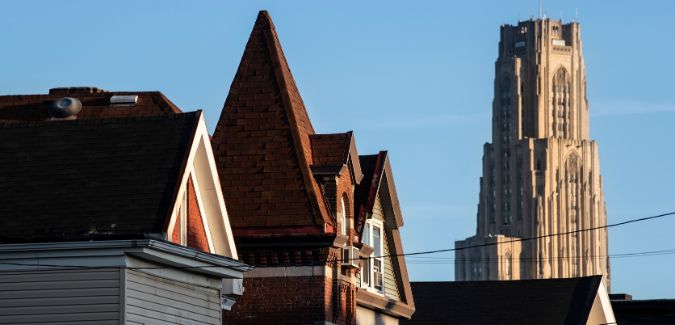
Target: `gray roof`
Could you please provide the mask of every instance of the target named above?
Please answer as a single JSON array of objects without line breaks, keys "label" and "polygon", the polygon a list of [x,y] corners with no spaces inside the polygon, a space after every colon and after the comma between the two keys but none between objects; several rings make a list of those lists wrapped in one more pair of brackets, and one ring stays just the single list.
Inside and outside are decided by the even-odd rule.
[{"label": "gray roof", "polygon": [[601,275],[577,278],[506,281],[435,282],[411,282],[412,291],[415,298],[416,311],[410,320],[400,320],[401,325],[420,324],[428,325],[435,324],[503,324],[586,324],[602,278]]},{"label": "gray roof", "polygon": [[0,242],[11,242],[20,239],[43,238],[70,238],[90,236],[157,233],[163,230],[186,151],[192,137],[194,126],[198,121],[196,112],[183,114],[119,118],[91,119],[57,121],[0,123]]}]

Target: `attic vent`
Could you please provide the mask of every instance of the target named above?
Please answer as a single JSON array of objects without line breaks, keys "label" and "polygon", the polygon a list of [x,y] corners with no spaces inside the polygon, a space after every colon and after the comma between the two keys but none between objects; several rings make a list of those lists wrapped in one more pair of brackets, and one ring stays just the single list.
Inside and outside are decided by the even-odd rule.
[{"label": "attic vent", "polygon": [[52,103],[48,110],[49,114],[52,116],[51,120],[71,120],[76,119],[76,114],[81,110],[82,106],[81,102],[75,98],[66,97],[59,99]]},{"label": "attic vent", "polygon": [[115,95],[111,97],[110,101],[110,105],[111,107],[124,106],[135,106],[137,102],[138,96],[138,95],[121,96]]}]

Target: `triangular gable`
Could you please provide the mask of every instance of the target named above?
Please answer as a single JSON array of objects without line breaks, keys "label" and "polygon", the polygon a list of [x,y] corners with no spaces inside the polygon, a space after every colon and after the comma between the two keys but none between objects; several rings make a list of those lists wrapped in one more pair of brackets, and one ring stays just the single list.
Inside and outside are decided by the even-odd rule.
[{"label": "triangular gable", "polygon": [[[174,234],[176,229],[182,230],[180,224],[180,211],[181,207],[189,209],[187,217],[192,218],[186,230],[198,234],[203,231],[206,237],[206,243],[198,242],[204,238],[193,238],[191,246],[199,249],[208,248],[208,252],[237,259],[237,252],[235,247],[229,220],[219,183],[216,164],[210,144],[210,139],[203,116],[199,110],[197,120],[193,129],[192,141],[186,152],[185,158],[181,167],[181,175],[174,191],[173,205],[165,226],[165,230],[171,240],[175,240]],[[182,202],[186,202],[188,207],[184,207]]]},{"label": "triangular gable", "polygon": [[283,52],[269,14],[265,11],[260,11],[233,82],[212,140],[213,150],[216,154],[222,189],[234,227],[319,226],[333,222],[323,200],[321,189],[310,172],[311,152],[310,135],[315,133]]},{"label": "triangular gable", "polygon": [[[399,308],[397,313],[408,318],[414,311],[414,303],[404,256],[399,229],[403,224],[402,216],[387,151],[381,151],[376,157],[366,156],[361,159],[364,175],[364,181],[357,190],[361,196],[368,192],[367,199],[356,202],[366,202],[360,207],[354,207],[360,211],[357,220],[357,230],[361,239],[365,220],[373,217],[374,210],[381,208],[384,215],[384,226],[388,242],[390,259],[397,285],[397,289],[400,299],[407,307]],[[367,298],[372,300],[373,296]]]},{"label": "triangular gable", "polygon": [[609,297],[606,286],[603,280],[599,283],[598,289],[587,319],[586,324],[590,325],[601,324],[615,324],[616,320],[613,311]]}]

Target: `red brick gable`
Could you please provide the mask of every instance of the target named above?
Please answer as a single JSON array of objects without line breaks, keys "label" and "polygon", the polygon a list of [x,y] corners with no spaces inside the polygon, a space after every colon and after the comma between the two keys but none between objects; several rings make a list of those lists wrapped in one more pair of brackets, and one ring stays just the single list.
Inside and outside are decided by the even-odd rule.
[{"label": "red brick gable", "polygon": [[228,214],[233,228],[244,227],[301,226],[321,225],[334,222],[326,209],[321,190],[309,169],[312,159],[310,136],[315,133],[285,58],[270,16],[266,11],[261,11],[258,16],[230,90],[212,140],[212,144],[225,201],[228,208]]},{"label": "red brick gable", "polygon": [[198,204],[195,190],[191,178],[188,176],[188,194],[187,199],[188,203],[187,220],[187,246],[206,252],[210,252],[208,241]]},{"label": "red brick gable", "polygon": [[[46,121],[52,119],[47,110],[51,104],[58,99],[65,97],[77,98],[82,104],[82,109],[77,115],[77,119],[110,118],[183,113],[160,92],[100,92],[96,93],[78,92],[61,92],[61,93],[38,95],[18,95],[0,96],[0,122],[13,121]],[[128,106],[110,107],[110,98],[114,95],[138,95],[138,100],[136,106]]]},{"label": "red brick gable", "polygon": [[349,139],[350,141],[349,133],[341,133],[337,134],[318,134],[310,135],[313,155],[313,165],[332,165],[343,164],[346,160],[349,149]]}]

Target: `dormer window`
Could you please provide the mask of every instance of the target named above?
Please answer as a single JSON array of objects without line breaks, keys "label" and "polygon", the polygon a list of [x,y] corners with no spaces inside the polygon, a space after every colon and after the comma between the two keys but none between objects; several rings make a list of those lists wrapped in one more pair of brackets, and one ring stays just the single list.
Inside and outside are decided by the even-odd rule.
[{"label": "dormer window", "polygon": [[374,251],[369,258],[364,260],[361,272],[361,287],[369,291],[381,294],[384,294],[384,283],[383,256],[384,252],[383,247],[383,226],[380,221],[371,219],[366,222],[363,238],[363,243],[373,247]]}]

